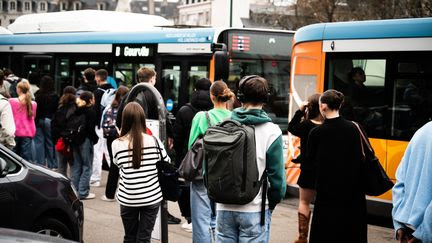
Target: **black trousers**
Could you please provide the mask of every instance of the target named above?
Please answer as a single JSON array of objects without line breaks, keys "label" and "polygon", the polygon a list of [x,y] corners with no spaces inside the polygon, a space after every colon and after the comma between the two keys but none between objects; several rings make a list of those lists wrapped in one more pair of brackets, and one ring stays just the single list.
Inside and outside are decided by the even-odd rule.
[{"label": "black trousers", "polygon": [[153,230],[160,204],[158,203],[153,205],[138,207],[131,207],[120,205],[120,211],[125,233],[124,239],[124,243],[151,243],[151,234]]},{"label": "black trousers", "polygon": [[109,169],[109,172],[106,186],[105,195],[107,198],[112,199],[114,198],[118,183],[119,177],[119,171],[118,167],[114,164],[113,165],[113,161],[112,146],[111,148],[112,142],[117,138],[115,137],[108,137],[107,140],[107,145],[111,163],[111,165]]},{"label": "black trousers", "polygon": [[190,197],[190,184],[188,183],[184,184],[186,185],[181,185],[181,193],[180,197],[178,201],[178,205],[182,215],[188,222],[189,224],[191,221],[191,216]]}]

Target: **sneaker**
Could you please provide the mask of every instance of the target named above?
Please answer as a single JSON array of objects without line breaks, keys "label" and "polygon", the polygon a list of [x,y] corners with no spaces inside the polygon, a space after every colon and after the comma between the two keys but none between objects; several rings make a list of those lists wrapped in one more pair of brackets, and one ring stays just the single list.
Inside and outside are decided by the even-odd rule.
[{"label": "sneaker", "polygon": [[90,193],[87,195],[88,196],[80,199],[82,200],[94,199],[96,197],[94,193]]},{"label": "sneaker", "polygon": [[104,194],[101,198],[101,200],[109,202],[114,202],[115,201],[114,197],[113,199],[109,198],[107,198]]},{"label": "sneaker", "polygon": [[94,181],[96,182],[91,182],[90,185],[92,187],[99,187],[100,185],[100,181]]},{"label": "sneaker", "polygon": [[192,231],[192,223],[188,223],[186,222],[182,224],[181,227],[181,228],[187,232],[191,233]]},{"label": "sneaker", "polygon": [[174,216],[168,213],[168,218],[167,220],[168,224],[180,224],[181,220],[182,219],[177,218]]}]

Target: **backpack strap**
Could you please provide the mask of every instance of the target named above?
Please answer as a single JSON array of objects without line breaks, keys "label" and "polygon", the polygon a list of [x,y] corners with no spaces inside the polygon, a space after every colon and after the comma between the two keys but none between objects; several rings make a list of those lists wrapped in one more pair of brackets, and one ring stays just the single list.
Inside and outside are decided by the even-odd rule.
[{"label": "backpack strap", "polygon": [[261,212],[261,226],[264,226],[265,224],[265,211],[266,207],[267,193],[268,180],[267,179],[267,172],[265,171],[264,170],[261,181],[262,179],[263,188],[262,195]]},{"label": "backpack strap", "polygon": [[213,125],[212,124],[209,116],[209,112],[207,111],[205,111],[205,114],[207,122],[209,127]]}]

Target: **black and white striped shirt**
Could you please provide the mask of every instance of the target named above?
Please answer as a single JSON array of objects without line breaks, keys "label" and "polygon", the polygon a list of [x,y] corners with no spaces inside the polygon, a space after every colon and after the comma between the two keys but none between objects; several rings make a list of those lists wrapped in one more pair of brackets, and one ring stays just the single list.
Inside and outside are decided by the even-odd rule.
[{"label": "black and white striped shirt", "polygon": [[[142,156],[141,167],[135,170],[132,166],[132,149],[129,148],[129,140],[125,138],[120,138],[113,141],[112,146],[112,150],[114,157],[114,163],[119,167],[120,175],[119,185],[116,194],[117,201],[123,206],[136,207],[152,205],[162,201],[162,194],[158,179],[158,174],[156,164],[160,156],[158,148],[153,137],[149,135],[143,134],[144,140],[144,145],[142,149]],[[159,139],[157,139],[159,144],[162,155],[165,161],[170,161],[170,158],[168,157],[163,145]]]}]

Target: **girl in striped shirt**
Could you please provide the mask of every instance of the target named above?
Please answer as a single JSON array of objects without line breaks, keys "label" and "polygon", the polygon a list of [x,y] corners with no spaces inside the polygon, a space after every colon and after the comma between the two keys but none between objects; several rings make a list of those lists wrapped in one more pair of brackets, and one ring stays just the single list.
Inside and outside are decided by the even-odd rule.
[{"label": "girl in striped shirt", "polygon": [[162,194],[158,179],[158,172],[156,166],[156,162],[160,160],[160,152],[165,161],[170,160],[160,140],[150,135],[145,134],[146,130],[146,124],[144,112],[141,106],[136,102],[130,102],[125,107],[122,116],[122,127],[119,138],[113,141],[112,146],[112,150],[114,157],[114,163],[119,167],[120,175],[119,186],[116,194],[116,198],[120,205],[121,216],[125,231],[124,242],[150,242],[152,232],[162,198]]}]

